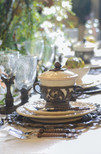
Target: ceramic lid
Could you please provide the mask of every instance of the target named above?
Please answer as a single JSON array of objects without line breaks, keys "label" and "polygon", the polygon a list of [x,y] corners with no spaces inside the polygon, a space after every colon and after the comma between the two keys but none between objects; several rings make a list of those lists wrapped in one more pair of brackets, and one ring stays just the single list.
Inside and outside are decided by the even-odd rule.
[{"label": "ceramic lid", "polygon": [[47,71],[43,73],[39,76],[39,79],[46,80],[66,80],[78,77],[78,75],[66,69],[62,68],[61,69],[61,64],[58,62],[55,63],[55,68]]},{"label": "ceramic lid", "polygon": [[80,52],[85,51],[89,51],[87,52],[92,51],[93,51],[93,50],[95,47],[95,43],[91,43],[91,42],[83,40],[84,41],[79,42],[73,46],[73,49],[76,51],[82,51]]}]

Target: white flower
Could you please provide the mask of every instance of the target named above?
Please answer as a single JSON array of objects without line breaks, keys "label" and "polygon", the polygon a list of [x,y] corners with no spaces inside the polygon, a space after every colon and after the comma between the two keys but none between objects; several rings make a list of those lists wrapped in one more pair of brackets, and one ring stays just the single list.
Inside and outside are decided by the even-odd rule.
[{"label": "white flower", "polygon": [[40,26],[42,27],[40,28],[46,28],[44,27],[50,28],[54,27],[54,24],[49,21],[44,21]]},{"label": "white flower", "polygon": [[51,8],[47,7],[44,7],[43,12],[42,10],[42,14],[47,15],[55,14],[56,12],[56,10],[54,6],[50,7]]},{"label": "white flower", "polygon": [[61,21],[62,19],[62,17],[60,16],[58,16],[56,17],[57,21]]},{"label": "white flower", "polygon": [[72,6],[69,1],[65,1],[67,2],[63,1],[62,4],[63,9],[64,8],[68,8],[66,9],[71,10],[72,8]]},{"label": "white flower", "polygon": [[60,9],[60,6],[55,6],[55,9],[58,11],[60,11],[61,7]]}]

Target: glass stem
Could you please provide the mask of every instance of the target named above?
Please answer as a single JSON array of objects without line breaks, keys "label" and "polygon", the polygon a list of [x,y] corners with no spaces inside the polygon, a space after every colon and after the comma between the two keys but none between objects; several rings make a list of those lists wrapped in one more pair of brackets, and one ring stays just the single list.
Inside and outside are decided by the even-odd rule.
[{"label": "glass stem", "polygon": [[5,97],[5,101],[6,107],[13,107],[13,101],[14,103],[13,97],[11,93],[10,86],[11,88],[11,85],[15,82],[13,82],[15,78],[14,76],[13,76],[9,78],[8,77],[3,75],[1,78],[4,83],[5,83],[7,90],[6,96]]},{"label": "glass stem", "polygon": [[21,91],[21,103],[22,105],[26,103],[27,101],[28,103],[28,89],[22,88]]}]

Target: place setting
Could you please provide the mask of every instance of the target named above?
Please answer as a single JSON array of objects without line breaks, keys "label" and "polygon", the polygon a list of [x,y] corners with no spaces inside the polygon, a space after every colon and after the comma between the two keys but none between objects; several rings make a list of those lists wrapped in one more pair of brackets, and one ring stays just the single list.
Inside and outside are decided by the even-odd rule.
[{"label": "place setting", "polygon": [[[1,121],[1,127],[5,122],[6,121],[9,125],[13,125],[15,129],[17,125],[18,126],[26,128],[33,128],[33,132],[38,128],[36,136],[39,137],[64,137],[69,138],[68,134],[69,133],[71,133],[71,138],[74,137],[74,132],[73,134],[72,129],[75,129],[75,132],[78,137],[79,133],[76,132],[76,129],[81,132],[82,131],[83,132],[85,125],[89,127],[88,123],[92,125],[96,122],[99,124],[101,119],[100,120],[100,113],[99,116],[98,115],[98,110],[101,114],[101,112],[97,109],[99,108],[97,104],[94,104],[90,102],[86,103],[78,101],[76,101],[76,99],[83,95],[84,90],[81,86],[76,84],[76,79],[78,78],[78,74],[74,73],[71,71],[65,68],[58,62],[55,63],[54,68],[50,68],[49,70],[42,73],[38,76],[39,81],[35,83],[36,69],[36,63],[33,64],[34,71],[31,77],[31,68],[26,69],[28,64],[30,66],[29,60],[27,64],[27,58],[26,60],[26,64],[24,67],[23,63],[23,59],[27,57],[19,57],[21,58],[17,60],[16,64],[17,64],[14,71],[15,73],[15,88],[16,86],[18,90],[19,88],[20,96],[20,102],[16,107],[15,105],[10,107],[6,105],[7,110],[6,114],[6,118],[2,118]],[[18,134],[17,130],[15,131],[10,129],[10,134],[16,137],[21,138],[15,134],[17,133]],[[33,94],[29,97],[28,91],[30,90],[31,87],[33,90]],[[68,133],[67,132],[64,136],[63,133],[67,130],[65,129],[69,129]],[[50,134],[50,128],[53,129],[52,132],[54,134]],[[97,118],[93,119],[92,115],[96,115]],[[82,125],[82,129],[77,129],[81,126],[79,125]],[[2,115],[5,112],[1,112]],[[47,132],[47,135],[43,134]],[[14,110],[10,110],[8,109],[13,109]],[[72,126],[70,129],[70,125]],[[61,132],[60,128],[62,128]],[[32,62],[31,65],[32,67]]]},{"label": "place setting", "polygon": [[[17,108],[16,111],[19,115],[30,118],[34,121],[36,122],[47,123],[60,123],[76,121],[82,119],[83,116],[88,114],[96,110],[96,106],[90,103],[85,103],[74,101],[72,100],[78,98],[79,96],[83,94],[83,88],[79,86],[75,85],[75,79],[76,79],[78,75],[66,70],[66,69],[61,68],[61,64],[57,62],[55,64],[55,68],[50,70],[43,73],[39,76],[40,82],[35,83],[33,86],[35,92],[38,93],[41,98],[39,96],[39,99],[35,101],[34,98],[35,96],[33,95],[31,99],[29,99],[28,103],[25,104]],[[61,73],[61,77],[60,75]]]}]

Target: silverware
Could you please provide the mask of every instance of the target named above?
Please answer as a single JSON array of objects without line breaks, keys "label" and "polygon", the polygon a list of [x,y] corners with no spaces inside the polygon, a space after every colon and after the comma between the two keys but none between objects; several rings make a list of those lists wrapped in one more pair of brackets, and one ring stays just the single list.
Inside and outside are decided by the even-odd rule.
[{"label": "silverware", "polygon": [[9,134],[17,138],[22,139],[27,139],[27,136],[22,135],[14,131],[10,130],[9,131],[8,130]]},{"label": "silverware", "polygon": [[19,130],[15,128],[9,128],[8,133],[13,136],[21,139],[27,139],[31,137],[31,136],[35,136],[37,134],[38,130],[37,131],[33,130],[35,131],[27,131],[25,132],[21,130]]},{"label": "silverware", "polygon": [[37,137],[41,138],[42,137],[57,137],[62,138],[60,137],[65,138],[77,138],[78,135],[77,134],[67,133],[69,134],[65,133],[41,133],[39,132],[37,136]]},{"label": "silverware", "polygon": [[66,128],[52,128],[44,129],[46,128],[42,128],[38,131],[41,133],[66,133],[66,134],[70,133],[75,134],[76,133],[80,134],[82,132],[79,130]]},{"label": "silverware", "polygon": [[43,129],[40,129],[37,135],[37,137],[40,137],[38,138],[43,137],[56,137],[71,138],[77,138],[77,136],[81,134],[81,130],[72,129],[66,128],[47,128],[49,129],[45,128],[41,128]]}]

